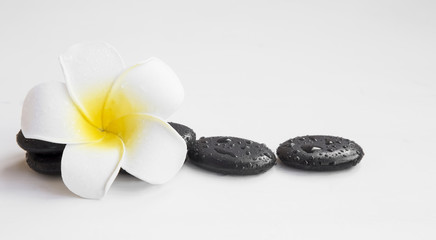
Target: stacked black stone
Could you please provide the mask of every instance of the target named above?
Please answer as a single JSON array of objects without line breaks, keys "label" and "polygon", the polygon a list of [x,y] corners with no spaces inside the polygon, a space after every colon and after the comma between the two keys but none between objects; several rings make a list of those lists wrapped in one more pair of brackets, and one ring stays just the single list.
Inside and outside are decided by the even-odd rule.
[{"label": "stacked black stone", "polygon": [[[16,137],[16,141],[21,148],[26,151],[26,161],[29,167],[35,171],[39,173],[50,175],[61,175],[61,163],[62,155],[66,144],[60,144],[34,139],[29,139],[24,136],[21,130]],[[181,124],[175,123],[170,122],[169,124],[182,136],[186,143],[188,148],[193,145],[196,140],[196,135],[194,131],[188,127]],[[121,170],[122,174],[126,171]]]},{"label": "stacked black stone", "polygon": [[18,144],[22,149],[26,151],[26,161],[30,168],[37,172],[44,174],[53,175],[60,175],[61,169],[61,160],[63,151],[65,147],[65,144],[59,144],[40,140],[34,139],[29,139],[24,136],[21,129],[16,138]]}]

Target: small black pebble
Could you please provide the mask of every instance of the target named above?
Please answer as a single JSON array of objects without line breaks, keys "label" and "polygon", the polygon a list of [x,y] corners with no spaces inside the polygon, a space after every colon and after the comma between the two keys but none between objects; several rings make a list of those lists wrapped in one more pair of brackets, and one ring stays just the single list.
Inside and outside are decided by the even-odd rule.
[{"label": "small black pebble", "polygon": [[350,140],[338,137],[317,135],[311,136],[297,137],[280,144],[277,150],[277,155],[284,164],[288,166],[300,169],[314,171],[330,171],[346,169],[355,166],[360,162],[364,155],[362,148],[357,144]]},{"label": "small black pebble", "polygon": [[234,175],[252,175],[262,173],[268,170],[274,166],[276,162],[275,154],[263,144],[257,143],[249,140],[233,137],[211,137],[205,138],[201,137],[188,152],[188,156],[192,163],[207,170],[223,174]]}]

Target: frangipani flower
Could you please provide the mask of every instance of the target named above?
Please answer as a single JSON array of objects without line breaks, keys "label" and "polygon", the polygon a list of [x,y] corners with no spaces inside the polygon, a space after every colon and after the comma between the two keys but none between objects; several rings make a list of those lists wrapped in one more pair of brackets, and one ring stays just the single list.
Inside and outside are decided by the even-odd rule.
[{"label": "frangipani flower", "polygon": [[106,43],[94,42],[77,44],[69,48],[60,58],[66,82],[50,82],[37,85],[28,93],[23,106],[21,127],[24,137],[66,144],[61,163],[62,178],[66,186],[74,193],[85,198],[100,198],[105,195],[121,168],[140,179],[153,184],[168,182],[180,169],[186,156],[186,144],[182,137],[164,120],[178,108],[184,97],[183,87],[174,72],[164,63],[155,57],[126,69],[123,61],[115,49]]}]

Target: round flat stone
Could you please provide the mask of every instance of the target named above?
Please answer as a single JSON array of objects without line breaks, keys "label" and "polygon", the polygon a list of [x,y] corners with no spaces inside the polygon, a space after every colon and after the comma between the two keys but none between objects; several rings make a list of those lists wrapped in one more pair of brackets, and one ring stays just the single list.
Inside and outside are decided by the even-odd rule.
[{"label": "round flat stone", "polygon": [[268,170],[275,165],[276,161],[275,154],[263,144],[262,144],[245,139],[233,137],[210,137],[206,138],[201,138],[195,142],[193,148],[188,151],[188,156],[192,163],[204,169],[222,174],[237,175],[250,175],[262,173]]},{"label": "round flat stone", "polygon": [[35,153],[47,154],[62,153],[65,147],[65,144],[59,144],[40,140],[34,139],[29,139],[24,136],[21,130],[20,130],[16,137],[16,140],[19,146],[23,149],[28,152]]},{"label": "round flat stone", "polygon": [[329,171],[346,169],[355,166],[360,162],[364,155],[362,148],[359,145],[352,141],[344,138],[331,136],[315,135],[311,136],[305,136],[293,138],[281,144],[280,145],[277,150],[277,155],[282,162],[286,165],[292,167],[305,170],[318,171]]},{"label": "round flat stone", "polygon": [[188,150],[193,147],[194,144],[196,140],[196,133],[190,128],[184,125],[177,123],[172,122],[168,122],[179,134],[185,141],[187,145]]}]

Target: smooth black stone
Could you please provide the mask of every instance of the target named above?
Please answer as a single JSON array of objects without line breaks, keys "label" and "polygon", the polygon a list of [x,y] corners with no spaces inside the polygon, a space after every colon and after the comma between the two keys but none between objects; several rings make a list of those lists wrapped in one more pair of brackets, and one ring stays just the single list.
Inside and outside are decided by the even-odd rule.
[{"label": "smooth black stone", "polygon": [[21,130],[20,130],[16,137],[16,140],[19,146],[24,150],[28,152],[34,153],[49,154],[62,153],[65,147],[65,144],[59,144],[40,140],[34,139],[29,139],[24,136]]},{"label": "smooth black stone", "polygon": [[[29,167],[35,171],[42,174],[51,175],[61,175],[61,165],[62,151],[61,153],[51,154],[47,154],[33,153],[27,152],[26,155],[26,161]],[[120,169],[120,174],[128,174],[124,169]]]},{"label": "smooth black stone", "polygon": [[364,155],[364,153],[361,147],[353,141],[339,137],[329,136],[315,135],[313,136],[305,136],[293,138],[281,144],[280,145],[277,150],[277,155],[284,164],[288,166],[300,169],[314,171],[330,171],[346,169],[355,166],[360,162]]},{"label": "smooth black stone", "polygon": [[170,122],[169,123],[179,134],[185,141],[187,145],[187,148],[188,150],[192,148],[193,147],[196,140],[196,133],[190,128],[184,125],[178,123]]},{"label": "smooth black stone", "polygon": [[210,137],[206,138],[201,138],[195,142],[193,148],[188,151],[188,156],[192,163],[204,169],[222,174],[235,175],[252,175],[262,173],[268,170],[274,166],[276,162],[275,154],[263,144],[262,144],[245,139],[233,137]]},{"label": "smooth black stone", "polygon": [[26,155],[26,161],[29,167],[35,171],[39,173],[45,174],[48,175],[60,175],[61,173],[61,165],[62,151],[61,153],[49,154],[44,154],[27,152]]}]

